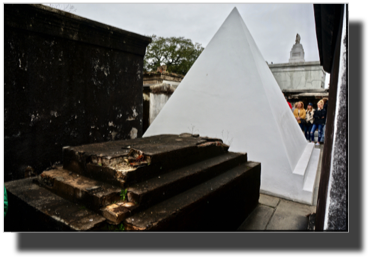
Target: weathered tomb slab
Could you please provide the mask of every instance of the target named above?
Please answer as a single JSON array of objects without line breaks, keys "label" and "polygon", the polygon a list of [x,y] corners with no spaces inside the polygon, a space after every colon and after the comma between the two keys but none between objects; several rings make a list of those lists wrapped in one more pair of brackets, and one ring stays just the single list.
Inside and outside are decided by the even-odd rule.
[{"label": "weathered tomb slab", "polygon": [[[137,162],[134,170],[141,170],[149,174],[139,181],[131,181],[127,189],[113,185],[110,181],[96,180],[61,167],[57,167],[44,171],[41,175],[15,187],[14,182],[8,182],[13,199],[18,201],[20,209],[15,219],[27,220],[29,227],[24,231],[79,230],[101,230],[120,227],[121,222],[127,230],[198,230],[236,230],[257,204],[259,197],[260,185],[261,163],[247,162],[247,153],[228,153],[228,146],[224,145],[221,140],[185,133],[187,134],[157,136],[140,140],[129,140],[98,144],[100,150],[93,144],[73,148],[71,153],[80,157],[74,159],[79,163],[89,163],[100,168],[100,171],[112,163],[112,157],[118,158],[122,150],[121,160],[127,160],[129,165]],[[23,221],[19,221],[17,227],[24,226]],[[153,164],[160,168],[152,171]],[[94,154],[98,162],[92,162]],[[141,162],[149,158],[149,164]],[[93,224],[94,219],[98,222]]]},{"label": "weathered tomb slab", "polygon": [[227,171],[204,183],[190,189],[182,193],[135,214],[129,217],[123,222],[127,230],[202,230],[220,230],[221,226],[225,230],[236,230],[241,223],[257,204],[259,196],[261,163],[248,162]]},{"label": "weathered tomb slab", "polygon": [[105,218],[87,209],[80,205],[70,202],[40,186],[33,182],[34,178],[29,178],[5,183],[12,210],[7,218],[7,223],[13,223],[10,228],[11,231],[46,231],[61,230],[65,231],[76,230],[84,231],[101,229],[100,228],[107,223]]},{"label": "weathered tomb slab", "polygon": [[128,188],[128,200],[140,205],[142,207],[146,207],[169,198],[178,193],[186,190],[213,178],[216,174],[220,174],[236,166],[247,162],[247,155],[242,153],[226,153],[179,169],[153,177],[151,179],[134,184]]},{"label": "weathered tomb slab", "polygon": [[104,182],[94,180],[59,167],[44,172],[38,177],[40,185],[69,200],[80,203],[102,215],[111,223],[117,225],[133,212],[145,208],[169,198],[179,193],[213,178],[217,174],[223,173],[227,170],[247,162],[247,155],[243,153],[226,153],[170,172],[164,173],[147,180],[134,184],[127,188],[127,193],[125,201],[121,201],[121,188]]},{"label": "weathered tomb slab", "polygon": [[209,158],[226,153],[229,148],[219,139],[213,139],[190,134],[182,135],[161,135],[145,138],[101,143],[72,147],[63,147],[63,168],[81,175],[84,175],[96,180],[112,183],[123,188],[142,180],[148,179],[158,174],[169,171]]},{"label": "weathered tomb slab", "polygon": [[120,196],[121,188],[77,174],[65,169],[58,167],[51,170],[45,171],[37,178],[40,185],[65,198],[75,202],[79,202],[96,211],[112,203],[120,200]]},{"label": "weathered tomb slab", "polygon": [[203,182],[212,178],[217,174],[223,173],[224,171],[246,162],[247,158],[246,154],[238,153],[227,153],[172,171],[139,183],[134,184],[127,188],[126,202],[120,202],[120,196],[121,188],[110,184],[94,180],[81,175],[76,174],[61,167],[43,172],[38,178],[39,184],[59,195],[69,200],[80,203],[104,216],[111,223],[117,225],[134,211],[149,207],[153,204],[160,202]]}]

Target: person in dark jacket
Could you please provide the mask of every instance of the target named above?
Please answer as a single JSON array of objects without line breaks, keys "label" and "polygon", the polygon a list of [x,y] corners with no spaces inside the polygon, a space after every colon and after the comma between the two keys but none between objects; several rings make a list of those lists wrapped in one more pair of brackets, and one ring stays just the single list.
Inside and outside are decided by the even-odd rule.
[{"label": "person in dark jacket", "polygon": [[326,119],[326,112],[323,108],[324,102],[323,104],[323,100],[320,100],[317,105],[318,105],[318,109],[314,111],[314,122],[313,126],[311,130],[311,136],[314,136],[314,133],[317,128],[318,130],[318,140],[317,145],[320,145],[322,134]]},{"label": "person in dark jacket", "polygon": [[324,104],[323,108],[327,113],[328,103],[328,98],[324,98],[322,99]]},{"label": "person in dark jacket", "polygon": [[306,110],[306,117],[305,130],[305,134],[306,140],[311,142],[314,141],[314,136],[311,136],[310,134],[314,121],[314,111],[312,103],[309,103]]}]

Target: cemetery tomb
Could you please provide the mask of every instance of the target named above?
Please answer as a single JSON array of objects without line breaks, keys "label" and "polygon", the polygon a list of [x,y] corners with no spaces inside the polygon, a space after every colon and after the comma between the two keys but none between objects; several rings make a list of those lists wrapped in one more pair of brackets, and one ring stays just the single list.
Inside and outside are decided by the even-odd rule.
[{"label": "cemetery tomb", "polygon": [[247,160],[247,153],[228,152],[229,147],[219,139],[190,134],[164,135],[63,148],[63,166],[55,166],[36,177],[4,183],[8,193],[10,208],[6,219],[5,231],[39,231],[72,230],[76,231],[103,230],[125,230],[204,231],[208,230],[221,231],[236,230],[257,205],[259,197],[261,164]]},{"label": "cemetery tomb", "polygon": [[313,144],[307,142],[275,79],[237,9],[234,8],[177,88],[171,97],[142,137],[147,137],[159,134],[178,134],[189,130],[195,133],[220,138],[235,152],[247,152],[249,160],[262,163],[261,186],[261,192],[299,202],[308,204],[312,204],[314,184],[320,150],[315,149]]}]

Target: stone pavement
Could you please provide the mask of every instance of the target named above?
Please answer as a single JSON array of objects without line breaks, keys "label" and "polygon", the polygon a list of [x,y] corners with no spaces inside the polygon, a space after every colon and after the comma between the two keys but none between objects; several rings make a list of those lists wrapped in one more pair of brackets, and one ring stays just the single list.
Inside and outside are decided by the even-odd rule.
[{"label": "stone pavement", "polygon": [[322,156],[323,149],[323,145],[316,146],[316,149],[321,149],[314,191],[313,205],[308,205],[299,203],[276,197],[263,194],[260,194],[259,204],[246,219],[238,229],[239,230],[293,230],[298,231],[307,230],[308,222],[307,214],[308,215],[316,212],[317,195],[318,195]]}]

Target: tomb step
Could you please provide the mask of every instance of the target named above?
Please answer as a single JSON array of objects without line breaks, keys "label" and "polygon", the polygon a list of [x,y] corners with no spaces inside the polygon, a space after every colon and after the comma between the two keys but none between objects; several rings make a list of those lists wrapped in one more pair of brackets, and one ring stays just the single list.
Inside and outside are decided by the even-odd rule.
[{"label": "tomb step", "polygon": [[[132,184],[146,180],[164,172],[168,172],[194,163],[226,153],[228,150],[228,146],[222,143],[221,139],[214,139],[206,137],[201,137],[189,134],[185,135],[162,135],[130,140],[124,140],[86,145],[74,147],[63,147],[63,167],[68,170],[94,179],[111,183],[123,188],[127,187]],[[134,161],[128,160],[131,152],[142,153]]]},{"label": "tomb step", "polygon": [[128,201],[132,203],[128,206],[124,203],[113,204],[103,209],[103,215],[113,224],[118,224],[132,213],[142,210],[182,192],[201,183],[211,179],[225,171],[247,162],[247,153],[229,153],[225,154],[190,165],[161,175],[143,182],[137,183],[127,188],[127,193]]},{"label": "tomb step", "polygon": [[128,230],[181,230],[192,231],[196,230],[200,231],[213,230],[236,230],[239,226],[258,203],[260,186],[260,179],[261,167],[260,163],[250,162],[246,162],[219,175],[214,178],[142,211],[137,212],[124,220],[124,227]]},{"label": "tomb step", "polygon": [[148,207],[163,200],[167,199],[194,186],[212,178],[236,166],[247,162],[247,153],[234,153],[230,152],[225,154],[214,157],[167,173],[165,173],[145,181],[133,185],[127,188],[128,192],[127,191],[128,200],[143,207]]},{"label": "tomb step", "polygon": [[44,188],[39,186],[33,182],[34,178],[29,178],[25,179],[4,183],[8,194],[9,206],[9,211],[7,215],[5,227],[7,231],[53,231],[57,230],[72,231],[80,231],[99,230],[106,225],[106,219],[98,214],[86,209],[82,206],[66,200]]},{"label": "tomb step", "polygon": [[56,168],[51,170],[45,171],[37,178],[40,185],[48,189],[58,195],[64,198],[84,205],[92,210],[99,212],[102,208],[115,202],[119,202],[121,198],[120,193],[122,188],[98,181],[76,174],[61,167]]}]

